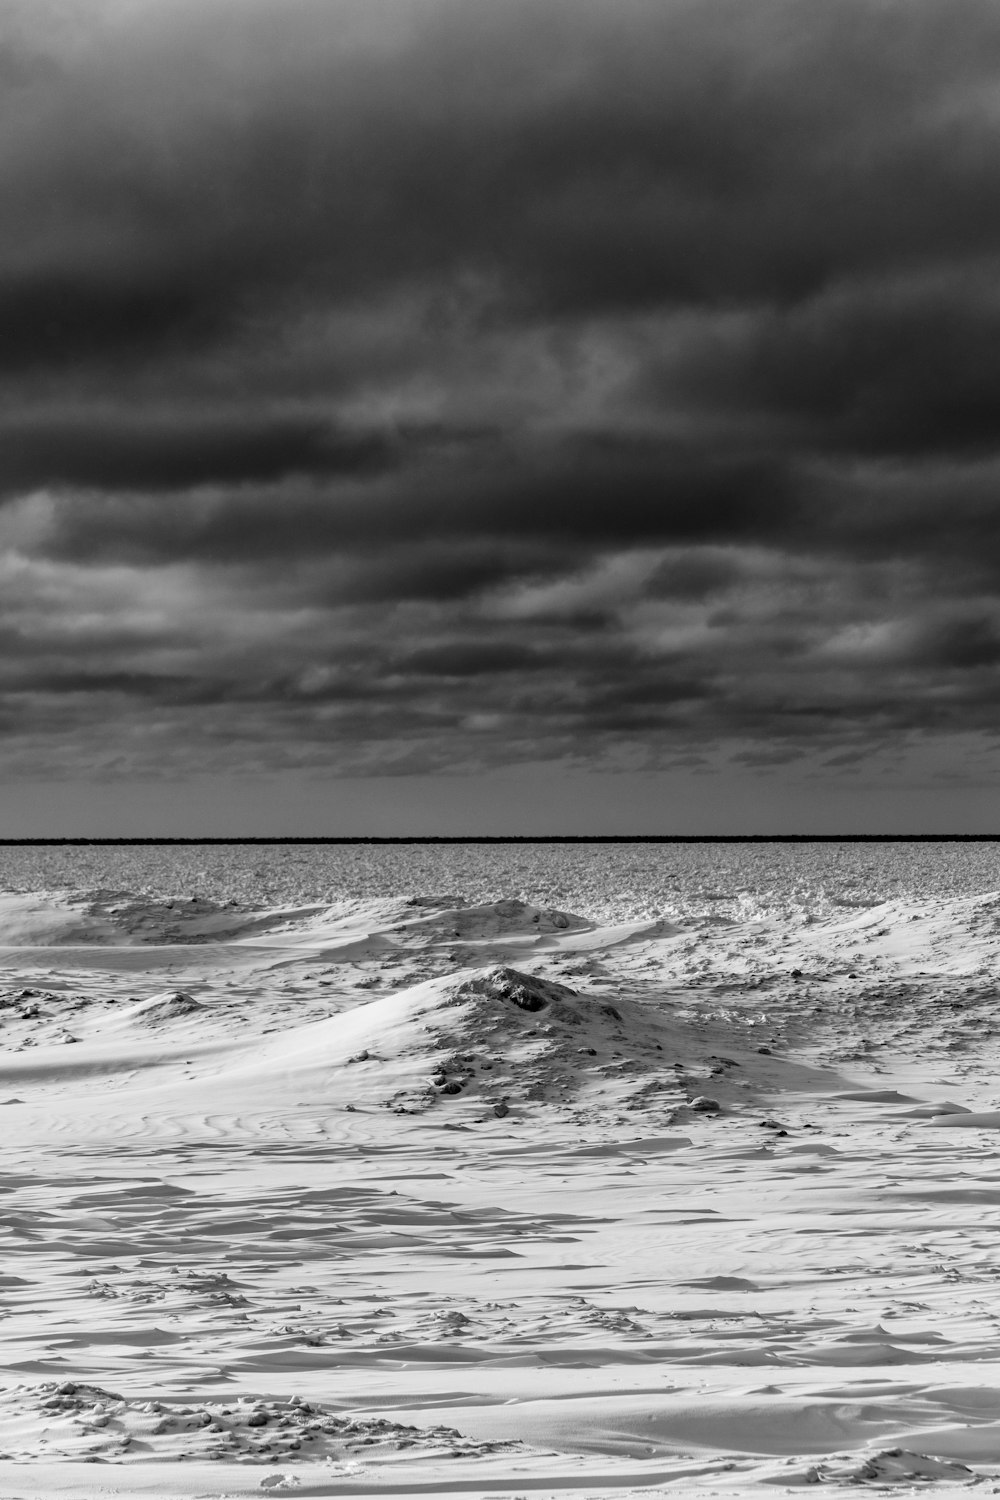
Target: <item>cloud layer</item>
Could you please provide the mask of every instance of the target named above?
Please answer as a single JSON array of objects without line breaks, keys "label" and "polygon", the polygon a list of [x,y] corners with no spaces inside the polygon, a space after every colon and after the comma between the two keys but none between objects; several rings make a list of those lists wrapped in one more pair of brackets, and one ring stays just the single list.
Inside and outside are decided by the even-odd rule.
[{"label": "cloud layer", "polygon": [[449,772],[540,760],[581,768],[810,761],[838,772],[934,735],[989,751],[1000,727],[1000,291],[1000,14],[989,0],[504,0],[147,0],[11,7],[0,43],[0,197],[8,233],[0,250],[0,751],[8,774],[187,775],[202,771]]}]

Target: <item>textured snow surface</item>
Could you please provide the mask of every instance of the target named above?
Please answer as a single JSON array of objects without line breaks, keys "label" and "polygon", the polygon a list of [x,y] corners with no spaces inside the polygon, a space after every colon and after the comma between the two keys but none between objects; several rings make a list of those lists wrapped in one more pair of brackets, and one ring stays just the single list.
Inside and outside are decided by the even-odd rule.
[{"label": "textured snow surface", "polygon": [[494,1495],[784,1494],[824,1485],[838,1493],[953,1493],[1000,1488],[1000,910],[988,847],[568,849],[517,848],[347,851],[355,879],[334,884],[330,850],[178,849],[29,851],[0,896],[0,1496]]},{"label": "textured snow surface", "polygon": [[89,846],[0,848],[0,889],[24,892],[71,889],[121,898],[124,905],[137,896],[190,903],[192,897],[249,908],[457,892],[472,904],[513,897],[571,910],[604,923],[664,915],[750,917],[756,914],[825,914],[842,906],[866,906],[896,897],[903,899],[1000,891],[1000,844],[878,844],[546,845],[468,845]]}]

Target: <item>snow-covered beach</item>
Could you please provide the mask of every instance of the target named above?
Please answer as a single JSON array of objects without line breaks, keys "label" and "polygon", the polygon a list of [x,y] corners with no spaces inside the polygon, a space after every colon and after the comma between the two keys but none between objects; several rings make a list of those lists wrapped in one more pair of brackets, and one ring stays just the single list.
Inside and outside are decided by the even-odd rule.
[{"label": "snow-covered beach", "polygon": [[805,1485],[959,1488],[1000,1476],[998,1241],[1000,856],[995,845],[534,846],[4,849],[0,869],[0,1113],[3,1161],[0,1493],[13,1495],[518,1494],[775,1493]]}]

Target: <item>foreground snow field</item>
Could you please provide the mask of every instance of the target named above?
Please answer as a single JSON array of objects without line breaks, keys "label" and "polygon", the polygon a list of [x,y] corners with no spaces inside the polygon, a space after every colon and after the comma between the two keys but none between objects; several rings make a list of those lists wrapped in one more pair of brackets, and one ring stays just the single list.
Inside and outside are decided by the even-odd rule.
[{"label": "foreground snow field", "polygon": [[[1000,897],[963,878],[957,851],[947,851],[948,877],[921,890],[885,869],[872,901],[831,876],[812,907],[794,881],[768,894],[759,874],[673,901],[632,894],[617,851],[592,850],[587,879],[607,900],[549,902],[559,879],[548,864],[539,899],[428,892],[277,889],[272,904],[213,878],[185,888],[180,874],[85,888],[75,867],[63,885],[31,889],[21,870],[0,899],[0,1310],[0,1496],[484,1495],[778,1494],[808,1485],[943,1492],[1000,1488],[1000,987]],[[254,879],[266,885],[269,850],[255,850]]]}]

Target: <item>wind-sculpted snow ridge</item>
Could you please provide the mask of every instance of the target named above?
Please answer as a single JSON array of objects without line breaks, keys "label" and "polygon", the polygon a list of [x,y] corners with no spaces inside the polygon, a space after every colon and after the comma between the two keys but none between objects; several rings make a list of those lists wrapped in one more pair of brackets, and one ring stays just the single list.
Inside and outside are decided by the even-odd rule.
[{"label": "wind-sculpted snow ridge", "polygon": [[99,891],[82,894],[64,890],[44,893],[0,893],[0,948],[99,946],[178,945],[240,940],[278,925],[281,914],[271,911],[261,913],[241,911],[234,900],[221,904],[196,895],[174,900],[149,899],[124,892]]},{"label": "wind-sculpted snow ridge", "polygon": [[37,894],[0,893],[0,948],[99,946],[169,946],[257,941],[333,937],[357,924],[402,931],[427,943],[460,940],[471,941],[576,930],[590,925],[585,918],[511,898],[475,905],[458,896],[392,898],[378,902],[347,900],[245,911],[232,901],[220,904],[196,896],[168,902],[130,896],[120,892],[89,892],[85,897],[66,891]]},{"label": "wind-sculpted snow ridge", "polygon": [[422,913],[431,906],[431,913],[407,920],[404,925],[413,934],[422,929],[430,935],[443,935],[449,938],[472,940],[518,934],[536,935],[580,930],[594,925],[584,918],[557,909],[542,907],[514,898],[502,899],[491,903],[469,904],[449,898],[449,904],[443,905],[438,899],[410,898],[405,905]]}]

